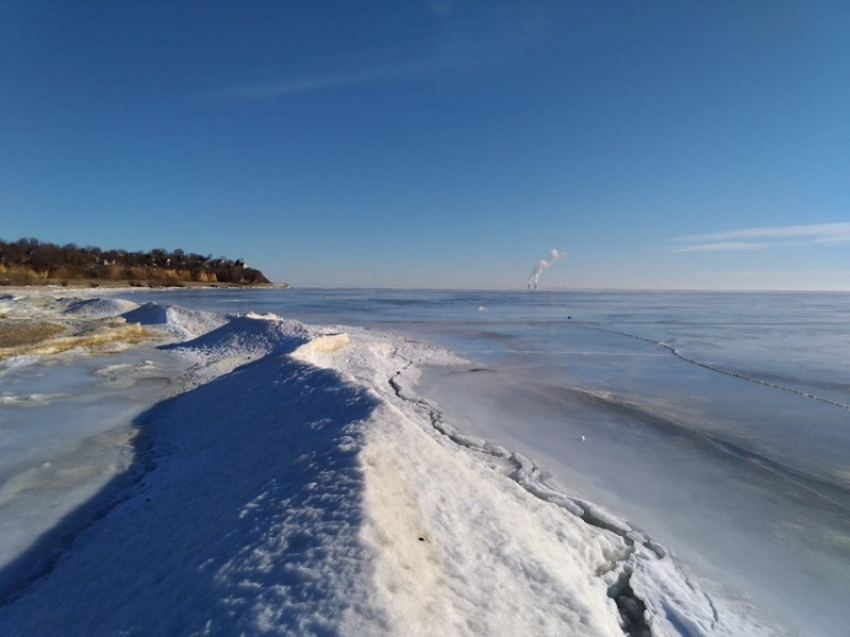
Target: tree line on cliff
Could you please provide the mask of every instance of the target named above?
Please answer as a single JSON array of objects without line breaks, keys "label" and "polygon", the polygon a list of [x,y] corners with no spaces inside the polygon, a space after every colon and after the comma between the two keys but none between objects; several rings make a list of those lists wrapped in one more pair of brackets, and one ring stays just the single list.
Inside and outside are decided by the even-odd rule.
[{"label": "tree line on cliff", "polygon": [[123,280],[155,284],[178,284],[182,282],[219,283],[246,285],[269,283],[268,279],[258,270],[250,267],[241,259],[232,260],[226,257],[215,258],[195,253],[187,253],[181,249],[170,251],[159,248],[148,251],[105,250],[94,246],[81,247],[72,243],[61,245],[40,241],[34,238],[22,238],[15,241],[0,240],[0,283],[28,283],[21,279],[52,280]]}]

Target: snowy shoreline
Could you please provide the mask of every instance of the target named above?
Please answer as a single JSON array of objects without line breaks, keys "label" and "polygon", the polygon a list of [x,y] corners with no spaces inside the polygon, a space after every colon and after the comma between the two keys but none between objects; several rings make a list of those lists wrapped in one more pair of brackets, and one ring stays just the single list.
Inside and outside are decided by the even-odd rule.
[{"label": "snowy shoreline", "polygon": [[[184,361],[179,389],[134,418],[133,463],[4,571],[0,624],[5,634],[62,634],[98,631],[108,634],[428,634],[727,635],[781,634],[749,617],[746,603],[733,607],[714,595],[711,586],[686,575],[664,548],[611,513],[547,485],[530,459],[469,435],[416,393],[417,376],[424,367],[468,365],[449,351],[364,328],[308,326],[272,315],[215,315],[169,306],[127,304],[112,296],[81,303],[92,322],[121,318],[157,335],[163,349]],[[2,299],[7,317],[31,316],[38,302],[43,316],[61,321],[58,309],[71,307],[66,290],[41,295],[19,292]],[[85,354],[83,342],[66,357]]]}]

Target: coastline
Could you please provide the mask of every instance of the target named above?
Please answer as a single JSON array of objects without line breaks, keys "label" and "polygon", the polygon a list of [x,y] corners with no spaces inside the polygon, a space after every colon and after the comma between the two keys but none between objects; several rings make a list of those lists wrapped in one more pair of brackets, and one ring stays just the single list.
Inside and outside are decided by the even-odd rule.
[{"label": "coastline", "polygon": [[202,281],[158,282],[145,280],[129,279],[74,279],[46,278],[25,285],[11,284],[0,284],[0,291],[7,290],[19,290],[60,287],[71,291],[101,288],[112,290],[118,288],[150,288],[154,289],[173,288],[200,288],[249,289],[253,288],[270,289],[285,289],[292,287],[287,283],[256,283],[248,284],[221,282],[214,283]]},{"label": "coastline", "polygon": [[[447,634],[559,633],[568,625],[577,634],[641,634],[641,620],[661,635],[675,618],[695,634],[773,634],[769,629],[750,624],[706,594],[696,581],[685,576],[661,547],[609,512],[551,489],[529,459],[463,433],[442,420],[438,409],[416,395],[415,383],[422,366],[465,364],[445,350],[360,328],[309,327],[274,316],[246,315],[218,320],[195,330],[194,338],[176,338],[162,329],[188,314],[131,310],[140,331],[148,332],[194,366],[184,392],[141,418],[143,438],[155,449],[153,465],[169,469],[147,471],[140,489],[121,488],[127,501],[81,535],[36,591],[0,609],[0,625],[36,627],[29,614],[80,581],[75,603],[86,605],[88,563],[105,551],[126,567],[104,575],[112,586],[127,587],[122,571],[166,567],[169,561],[157,562],[156,551],[167,548],[175,531],[194,540],[179,545],[200,559],[190,544],[217,545],[218,572],[221,596],[240,594],[247,601],[240,617],[256,630],[260,616],[276,605],[294,604],[306,624],[295,626],[292,617],[277,617],[278,624],[310,634],[305,628],[325,613],[330,634],[421,634],[437,625]],[[189,529],[190,517],[173,517],[189,503],[171,489],[188,489],[202,505],[215,507],[224,489],[254,525],[239,531],[212,509],[217,525],[204,525],[202,538]],[[315,554],[259,541],[278,518],[264,501],[289,502],[284,535],[322,536],[322,550]],[[120,609],[105,619],[117,628],[136,621],[148,602],[147,593],[133,586],[112,601]],[[239,553],[259,550],[282,569],[284,583],[266,570],[253,597],[239,583],[257,569],[251,561],[233,562]],[[296,432],[302,455],[280,459],[282,439],[275,443],[281,421]],[[151,516],[150,497],[157,506],[153,520],[171,519],[172,531],[166,537],[148,521],[149,539],[139,538],[139,515]],[[198,601],[183,581],[171,581],[172,593],[189,605]],[[174,626],[175,616],[151,616],[144,625],[153,630]],[[75,327],[116,321],[115,315],[75,318]],[[324,500],[298,499],[308,484],[317,484]],[[220,630],[230,625],[222,608],[207,620]],[[316,458],[299,480],[292,477],[304,455]],[[126,308],[85,305],[77,308],[108,314]],[[260,401],[222,401],[223,396],[263,396]],[[265,477],[263,484],[247,480],[246,466]],[[251,443],[230,425],[237,422],[251,431]],[[192,572],[171,548],[184,579]],[[310,584],[325,575],[332,579],[320,591]],[[40,307],[43,317],[55,316],[58,305]],[[334,521],[342,511],[351,535]],[[299,513],[310,508],[326,512],[317,518]],[[172,481],[187,471],[192,474],[190,483]],[[247,450],[230,459],[232,451],[247,444]],[[84,295],[96,304],[96,296],[88,288]],[[281,486],[268,490],[268,479]]]},{"label": "coastline", "polygon": [[[56,321],[58,309],[54,308],[52,312],[42,309],[41,314],[46,314],[48,319],[31,317],[28,312],[11,312],[12,305],[0,305],[0,360],[7,357],[29,353],[44,346],[44,353],[54,353],[60,349],[60,339],[70,337],[87,337],[98,327],[102,333],[108,321],[102,321],[96,326],[91,320],[83,324],[68,317]],[[254,284],[250,285],[225,283],[215,284],[196,282],[186,282],[176,285],[143,284],[135,281],[126,280],[106,281],[90,279],[62,283],[48,280],[43,283],[27,285],[0,286],[0,301],[23,297],[40,297],[42,305],[50,299],[67,294],[71,297],[92,298],[104,293],[113,298],[123,291],[134,292],[141,288],[158,290],[207,289],[288,289],[290,284],[282,283]],[[122,320],[113,318],[111,327],[119,327]],[[72,348],[73,340],[67,340],[62,349]],[[144,336],[153,338],[152,333]],[[121,335],[116,335],[116,340],[120,339]]]}]

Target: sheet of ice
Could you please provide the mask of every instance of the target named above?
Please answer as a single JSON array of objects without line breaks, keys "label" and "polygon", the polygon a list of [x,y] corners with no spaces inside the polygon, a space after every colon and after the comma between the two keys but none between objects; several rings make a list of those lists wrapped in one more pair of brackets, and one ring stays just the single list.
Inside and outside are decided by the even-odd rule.
[{"label": "sheet of ice", "polygon": [[[528,634],[619,635],[622,622],[635,635],[650,629],[654,635],[780,635],[749,602],[730,600],[727,590],[689,573],[655,537],[654,524],[642,524],[648,533],[588,500],[585,495],[555,479],[542,456],[493,438],[499,429],[482,429],[423,395],[423,366],[458,379],[492,376],[485,365],[470,365],[443,349],[414,342],[401,335],[359,328],[311,328],[270,315],[233,315],[205,320],[210,330],[179,332],[172,327],[185,324],[183,309],[153,306],[135,317],[173,342],[159,353],[191,365],[184,392],[136,416],[129,466],[39,540],[1,575],[15,580],[0,593],[0,632],[7,634],[80,634],[93,632],[153,634]],[[529,344],[511,334],[469,338],[461,329],[451,336],[469,344],[502,343],[490,360],[510,358]],[[128,390],[123,376],[131,362],[115,361],[97,368],[97,380],[113,379],[116,393]],[[625,405],[619,394],[588,387],[577,394]],[[491,299],[471,307],[476,316],[499,314]],[[824,634],[816,616],[802,627],[809,634]],[[604,432],[599,429],[574,446],[595,444]],[[150,368],[147,355],[136,362],[139,371]],[[19,396],[38,393],[22,387]]]},{"label": "sheet of ice", "polygon": [[[174,381],[181,365],[165,357],[152,346],[144,346],[130,353],[86,356],[78,352],[53,355],[49,363],[33,360],[29,365],[6,369],[0,378],[3,389],[0,393],[0,562],[0,583],[5,584],[17,574],[11,564],[38,536],[55,526],[58,520],[93,496],[102,486],[126,470],[131,460],[132,419],[148,406],[177,391]],[[139,355],[150,358],[139,361]]]},{"label": "sheet of ice", "polygon": [[[664,392],[633,391],[635,387],[652,385],[645,361],[657,360],[638,356],[613,357],[632,373],[646,377],[616,386],[610,371],[603,374],[602,383],[560,384],[558,375],[544,377],[531,368],[521,373],[471,365],[448,373],[438,370],[417,390],[437,401],[445,413],[461,422],[464,430],[535,457],[553,480],[624,514],[662,540],[698,572],[712,576],[806,634],[841,636],[848,618],[842,600],[850,586],[850,500],[840,466],[846,466],[848,444],[843,412],[831,406],[808,402],[711,373],[682,369]],[[766,423],[759,407],[766,400],[786,418]],[[798,457],[777,454],[777,449],[792,450],[796,444]],[[810,424],[808,430],[793,427],[795,417]],[[805,437],[820,430],[819,439]],[[747,426],[748,420],[766,427]],[[824,440],[834,445],[824,449]]]}]

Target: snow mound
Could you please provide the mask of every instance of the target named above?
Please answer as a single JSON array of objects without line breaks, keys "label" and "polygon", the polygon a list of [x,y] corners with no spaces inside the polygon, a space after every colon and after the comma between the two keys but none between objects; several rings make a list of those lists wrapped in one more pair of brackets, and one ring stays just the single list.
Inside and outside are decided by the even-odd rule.
[{"label": "snow mound", "polygon": [[77,317],[97,318],[106,317],[114,317],[131,311],[139,307],[137,303],[125,299],[109,298],[92,298],[90,299],[67,299],[63,301],[67,306],[63,314],[73,315]]},{"label": "snow mound", "polygon": [[129,323],[135,323],[156,328],[176,340],[182,340],[194,338],[218,327],[225,323],[227,318],[215,313],[193,310],[171,305],[161,305],[154,302],[150,302],[140,306],[136,305],[135,309],[123,313],[122,317]]},{"label": "snow mound", "polygon": [[282,319],[274,314],[261,314],[250,313],[231,317],[226,323],[192,340],[165,346],[166,349],[173,349],[206,360],[237,356],[249,359],[273,353],[289,354],[312,339],[312,335],[304,325],[296,321]]},{"label": "snow mound", "polygon": [[[68,521],[70,528],[83,526],[45,575],[34,580],[13,600],[0,604],[0,635],[128,634],[141,635],[386,635],[384,612],[375,602],[370,565],[374,560],[374,548],[361,537],[363,474],[358,457],[365,423],[377,401],[363,389],[341,380],[335,373],[303,364],[290,357],[267,356],[237,373],[228,373],[177,396],[140,417],[144,476],[131,488],[116,486],[120,498],[107,488],[93,522]],[[285,327],[281,322],[242,317],[233,321],[253,334],[268,336]],[[231,341],[237,337],[224,331],[203,341]],[[40,561],[52,553],[37,545],[31,555]]]}]

